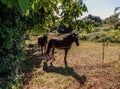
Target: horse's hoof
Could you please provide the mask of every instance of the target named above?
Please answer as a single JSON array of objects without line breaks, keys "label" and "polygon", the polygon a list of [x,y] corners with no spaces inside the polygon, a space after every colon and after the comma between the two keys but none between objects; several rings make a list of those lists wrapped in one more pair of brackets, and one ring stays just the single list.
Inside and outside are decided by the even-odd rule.
[{"label": "horse's hoof", "polygon": [[47,62],[45,61],[44,60],[43,68],[46,69],[48,68]]},{"label": "horse's hoof", "polygon": [[66,64],[65,67],[67,70],[69,68]]},{"label": "horse's hoof", "polygon": [[50,66],[53,67],[53,65],[54,64],[50,63]]}]

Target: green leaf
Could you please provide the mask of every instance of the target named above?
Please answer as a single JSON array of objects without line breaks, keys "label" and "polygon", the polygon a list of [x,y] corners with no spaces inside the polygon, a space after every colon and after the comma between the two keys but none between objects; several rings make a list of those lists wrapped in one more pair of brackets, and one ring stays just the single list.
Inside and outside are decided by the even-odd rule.
[{"label": "green leaf", "polygon": [[41,2],[37,0],[35,0],[32,5],[32,9],[36,12],[37,12],[41,5],[40,6]]},{"label": "green leaf", "polygon": [[87,12],[88,12],[86,5],[84,3],[82,10],[82,11]]},{"label": "green leaf", "polygon": [[29,5],[29,0],[18,0],[19,7],[23,15],[28,15],[29,13],[30,6]]},{"label": "green leaf", "polygon": [[16,1],[17,0],[1,0],[2,3],[6,5],[7,5],[8,8],[11,8],[15,5]]}]

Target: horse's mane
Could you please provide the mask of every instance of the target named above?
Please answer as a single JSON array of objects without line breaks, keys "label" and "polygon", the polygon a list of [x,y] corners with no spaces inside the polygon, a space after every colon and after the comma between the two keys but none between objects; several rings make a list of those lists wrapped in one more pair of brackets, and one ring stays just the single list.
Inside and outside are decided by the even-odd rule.
[{"label": "horse's mane", "polygon": [[69,38],[70,40],[71,38],[73,33],[71,34],[70,34],[63,38],[65,40]]}]

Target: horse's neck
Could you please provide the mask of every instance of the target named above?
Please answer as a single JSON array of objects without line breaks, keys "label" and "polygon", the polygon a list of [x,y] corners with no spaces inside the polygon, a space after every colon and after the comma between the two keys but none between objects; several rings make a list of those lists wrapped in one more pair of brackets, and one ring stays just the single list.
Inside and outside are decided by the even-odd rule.
[{"label": "horse's neck", "polygon": [[69,39],[65,39],[64,42],[71,46],[73,42],[70,38]]}]

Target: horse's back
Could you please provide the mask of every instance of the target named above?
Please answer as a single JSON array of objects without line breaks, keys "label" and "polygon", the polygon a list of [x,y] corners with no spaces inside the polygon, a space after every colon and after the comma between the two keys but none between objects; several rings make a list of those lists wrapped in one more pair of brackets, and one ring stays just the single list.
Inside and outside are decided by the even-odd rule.
[{"label": "horse's back", "polygon": [[39,37],[38,40],[38,45],[45,46],[47,44],[47,40],[48,38],[45,34],[43,37]]},{"label": "horse's back", "polygon": [[53,48],[64,49],[67,45],[67,44],[63,39],[53,38],[54,39],[50,39],[48,45],[49,47],[47,48],[51,47],[49,48]]}]

